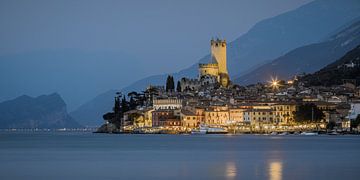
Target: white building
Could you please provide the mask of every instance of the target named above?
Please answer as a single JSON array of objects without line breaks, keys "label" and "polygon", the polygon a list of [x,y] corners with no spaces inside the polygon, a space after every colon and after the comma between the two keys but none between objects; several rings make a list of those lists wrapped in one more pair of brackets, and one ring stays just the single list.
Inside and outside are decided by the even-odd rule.
[{"label": "white building", "polygon": [[349,117],[348,115],[349,120],[355,120],[360,113],[360,102],[355,102],[357,103],[353,103],[349,104],[351,105],[351,108],[349,112]]},{"label": "white building", "polygon": [[163,109],[161,110],[168,109],[180,109],[182,106],[182,100],[177,98],[162,98],[160,99],[154,99],[153,102],[153,106],[154,110],[156,110]]}]

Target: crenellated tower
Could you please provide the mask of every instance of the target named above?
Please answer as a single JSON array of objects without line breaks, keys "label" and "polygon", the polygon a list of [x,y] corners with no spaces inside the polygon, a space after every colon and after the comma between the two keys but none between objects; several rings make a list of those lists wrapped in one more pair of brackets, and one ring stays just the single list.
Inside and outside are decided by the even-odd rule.
[{"label": "crenellated tower", "polygon": [[222,85],[220,86],[227,87],[229,84],[229,78],[227,69],[226,44],[226,40],[216,39],[217,40],[212,39],[211,42],[211,62],[207,64],[199,64],[199,79],[206,76],[211,76],[215,77],[217,81]]},{"label": "crenellated tower", "polygon": [[226,53],[226,49],[227,43],[226,45],[226,40],[216,39],[217,40],[212,39],[211,42],[211,55],[212,61],[217,63],[219,67],[219,74],[228,74],[226,59],[227,61]]}]

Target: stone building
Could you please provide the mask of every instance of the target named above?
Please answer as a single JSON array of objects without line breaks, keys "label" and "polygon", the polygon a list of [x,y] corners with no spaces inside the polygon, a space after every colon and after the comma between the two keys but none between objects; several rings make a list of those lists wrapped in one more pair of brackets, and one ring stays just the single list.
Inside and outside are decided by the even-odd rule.
[{"label": "stone building", "polygon": [[207,76],[213,76],[221,86],[226,87],[229,85],[229,77],[227,69],[227,65],[226,48],[227,45],[225,40],[217,39],[216,40],[212,39],[211,42],[211,62],[206,64],[199,64],[199,81],[202,77]]},{"label": "stone building", "polygon": [[177,98],[171,97],[167,97],[169,98],[154,98],[153,101],[153,106],[154,110],[158,110],[160,109],[164,110],[169,109],[175,110],[173,109],[181,109],[182,105],[182,100]]}]

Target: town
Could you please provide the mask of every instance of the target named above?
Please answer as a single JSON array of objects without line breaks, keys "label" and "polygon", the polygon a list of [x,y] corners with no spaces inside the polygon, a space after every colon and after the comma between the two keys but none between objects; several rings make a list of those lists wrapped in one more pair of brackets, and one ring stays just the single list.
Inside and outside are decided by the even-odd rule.
[{"label": "town", "polygon": [[[333,135],[359,132],[360,112],[360,86],[356,86],[356,80],[344,79],[341,85],[328,87],[307,85],[302,75],[298,75],[290,79],[283,80],[276,77],[269,77],[269,82],[243,86],[232,83],[227,70],[226,47],[226,41],[221,39],[212,39],[210,43],[211,49],[211,58],[207,64],[199,64],[199,77],[195,79],[184,77],[175,83],[174,77],[169,75],[164,85],[150,85],[142,92],[131,92],[125,95],[118,91],[115,97],[113,111],[103,115],[105,121],[104,125],[99,128],[97,132],[110,133],[163,133],[170,134],[189,133],[194,134],[229,133],[233,134],[242,133],[277,134],[297,134],[314,135],[321,133]],[[360,65],[352,63],[338,68],[353,68]]]}]

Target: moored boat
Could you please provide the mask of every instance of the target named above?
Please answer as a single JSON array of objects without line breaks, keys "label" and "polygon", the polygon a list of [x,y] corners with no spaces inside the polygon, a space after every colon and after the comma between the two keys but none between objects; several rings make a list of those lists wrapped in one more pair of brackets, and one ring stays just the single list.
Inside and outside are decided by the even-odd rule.
[{"label": "moored boat", "polygon": [[283,132],[278,135],[289,135],[289,133],[287,132]]},{"label": "moored boat", "polygon": [[315,136],[319,134],[316,132],[302,132],[301,135],[311,136]]},{"label": "moored boat", "polygon": [[200,125],[199,128],[199,130],[193,130],[192,129],[191,134],[227,134],[228,132],[225,128],[217,127],[209,127],[206,125]]}]

